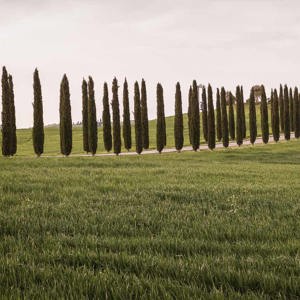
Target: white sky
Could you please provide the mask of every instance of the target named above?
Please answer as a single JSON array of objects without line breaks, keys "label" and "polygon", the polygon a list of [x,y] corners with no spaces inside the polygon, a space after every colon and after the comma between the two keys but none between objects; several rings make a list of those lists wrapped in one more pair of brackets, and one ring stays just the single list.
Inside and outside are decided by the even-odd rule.
[{"label": "white sky", "polygon": [[300,70],[300,0],[294,0],[126,0],[80,0],[47,0],[0,0],[0,64],[5,65],[14,78],[17,124],[18,128],[32,126],[32,77],[35,66],[39,69],[42,86],[45,124],[58,122],[59,87],[62,76],[66,73],[70,81],[72,113],[73,121],[81,120],[81,81],[90,75],[94,78],[98,120],[102,113],[102,93],[104,80],[109,83],[111,97],[111,82],[115,75],[119,81],[119,99],[122,104],[122,85],[126,75],[130,90],[131,112],[133,108],[133,83],[145,77],[148,93],[149,118],[154,118],[156,113],[156,83],[162,82],[164,89],[166,115],[172,115],[174,110],[175,83],[180,80],[183,95],[184,111],[186,111],[188,88],[193,79],[205,84],[210,82],[214,88],[224,85],[226,89],[235,90],[236,84],[243,84],[246,98],[252,85],[265,83],[268,93],[271,87],[277,87],[280,82],[299,86]]}]

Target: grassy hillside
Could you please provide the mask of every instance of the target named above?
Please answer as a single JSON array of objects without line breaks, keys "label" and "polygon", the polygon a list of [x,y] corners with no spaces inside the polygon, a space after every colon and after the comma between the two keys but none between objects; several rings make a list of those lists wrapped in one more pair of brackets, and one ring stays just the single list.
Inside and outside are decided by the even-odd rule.
[{"label": "grassy hillside", "polygon": [[295,299],[300,297],[299,264],[300,232],[300,151],[300,141],[290,141],[277,144],[211,152],[156,155],[125,157],[46,158],[42,159],[24,158],[1,159],[0,186],[1,195],[0,208],[0,293],[2,297],[37,299],[51,298],[148,299],[188,299],[256,298],[269,299],[282,298]]},{"label": "grassy hillside", "polygon": [[[50,155],[60,154],[59,129],[56,125],[51,127],[45,127],[45,154]],[[17,131],[18,141],[18,150],[17,155],[33,155],[32,136],[31,129],[20,129]],[[73,154],[78,153],[83,153],[82,140],[82,127],[74,127],[73,132]],[[174,125],[174,117],[166,117],[167,141],[167,147],[169,148],[174,147],[174,133],[173,129]],[[156,121],[152,119],[149,123],[150,139],[150,148],[155,150],[156,146]],[[188,128],[188,123],[187,116],[185,113],[184,118],[184,144],[185,146],[189,145]],[[103,144],[102,126],[98,130],[98,153],[105,152]],[[260,127],[260,113],[259,106],[257,106],[257,115],[258,135],[261,132]],[[247,127],[249,127],[249,110],[247,104],[245,108],[246,118],[246,123]],[[132,128],[133,147],[131,151],[135,151],[134,134],[134,128]],[[202,128],[201,129],[201,142],[204,143],[203,139]],[[249,128],[247,130],[249,136]],[[201,122],[201,128],[202,126],[202,120]],[[126,151],[124,148],[122,151]],[[271,134],[271,128],[270,131]],[[0,138],[1,141],[1,135]]]}]

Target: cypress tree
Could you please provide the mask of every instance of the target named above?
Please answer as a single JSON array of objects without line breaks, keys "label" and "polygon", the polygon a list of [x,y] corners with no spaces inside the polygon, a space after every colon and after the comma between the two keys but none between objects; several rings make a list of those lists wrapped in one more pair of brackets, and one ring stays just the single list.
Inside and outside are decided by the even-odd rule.
[{"label": "cypress tree", "polygon": [[254,144],[257,136],[257,131],[256,112],[256,104],[255,99],[254,88],[251,88],[249,103],[249,121],[250,137],[250,141],[252,145]]},{"label": "cypress tree", "polygon": [[138,82],[135,82],[134,89],[134,109],[135,129],[135,133],[136,147],[136,151],[139,155],[142,152],[143,146],[142,124],[141,113],[141,104],[139,88]]},{"label": "cypress tree", "polygon": [[206,90],[204,86],[202,89],[202,102],[201,106],[202,110],[202,118],[203,136],[205,141],[207,142],[208,140],[208,128],[207,121],[208,123],[207,117],[208,119],[207,112],[207,105]]},{"label": "cypress tree", "polygon": [[34,151],[37,156],[39,157],[44,151],[44,130],[43,113],[42,92],[41,87],[38,70],[36,69],[35,69],[33,77],[33,88],[34,94],[33,111],[33,129],[32,134]]},{"label": "cypress tree", "polygon": [[299,138],[300,136],[300,107],[299,98],[298,89],[299,88],[295,87],[294,92],[294,100],[293,111],[294,115],[293,120],[294,122],[295,138]]},{"label": "cypress tree", "polygon": [[242,145],[243,143],[243,123],[241,98],[241,91],[239,86],[237,86],[236,89],[236,141],[238,146]]},{"label": "cypress tree", "polygon": [[214,108],[212,90],[210,83],[208,86],[208,145],[209,149],[213,150],[215,147],[215,142],[216,144],[215,137],[215,123]]},{"label": "cypress tree", "polygon": [[231,140],[234,140],[235,138],[235,126],[234,109],[234,102],[232,93],[230,91],[229,96],[229,132]]},{"label": "cypress tree", "polygon": [[162,86],[159,82],[157,85],[157,130],[156,134],[157,146],[157,150],[160,154],[166,144],[166,125],[165,120],[164,105],[163,88]]},{"label": "cypress tree", "polygon": [[227,148],[229,144],[229,140],[228,123],[226,99],[226,93],[224,87],[222,87],[221,90],[221,110],[222,128],[222,139],[223,145],[226,149]]},{"label": "cypress tree", "polygon": [[280,83],[279,98],[279,102],[280,118],[280,127],[282,133],[284,130],[284,103],[283,88],[281,84]]},{"label": "cypress tree", "polygon": [[277,91],[275,88],[273,95],[272,108],[273,106],[273,138],[276,143],[278,141],[280,137],[280,133],[279,114],[279,104]]},{"label": "cypress tree", "polygon": [[118,83],[116,78],[113,79],[112,88],[112,103],[113,123],[113,141],[114,153],[118,156],[121,151],[121,140],[120,115],[119,108],[118,89]]},{"label": "cypress tree", "polygon": [[[195,90],[193,89],[192,88],[191,103],[191,120],[190,124],[191,126],[191,130],[190,134],[191,134],[192,147],[194,151],[198,151],[196,150],[199,149],[200,142],[199,135],[199,126],[197,129],[197,116],[196,118],[197,112],[196,104],[197,100],[197,95]],[[198,109],[198,113],[199,115],[199,111]]]},{"label": "cypress tree", "polygon": [[220,96],[219,87],[217,90],[216,108],[216,117],[217,135],[217,140],[220,141],[221,141],[222,137],[222,128],[221,111]]},{"label": "cypress tree", "polygon": [[93,155],[95,154],[97,150],[98,140],[98,130],[97,125],[96,108],[95,99],[94,88],[94,84],[93,80],[91,76],[89,76],[88,87],[88,136],[89,150],[92,154]]},{"label": "cypress tree", "polygon": [[291,87],[289,90],[289,109],[290,125],[290,130],[293,131],[294,131],[294,126],[293,115],[294,117],[293,108],[293,92]]},{"label": "cypress tree", "polygon": [[88,90],[87,83],[85,79],[83,79],[82,84],[82,121],[83,139],[83,147],[84,151],[88,153],[91,150],[89,150],[88,131]]},{"label": "cypress tree", "polygon": [[284,87],[284,135],[286,140],[290,140],[290,125],[289,112],[290,114],[289,107],[289,101],[288,88],[286,84]]},{"label": "cypress tree", "polygon": [[126,78],[125,79],[123,86],[123,134],[124,146],[127,151],[129,151],[130,150],[132,146],[131,133],[130,111],[129,104],[129,97],[128,86]]},{"label": "cypress tree", "polygon": [[265,144],[268,143],[269,137],[269,130],[268,115],[268,111],[267,100],[264,86],[262,84],[261,89],[262,87],[261,104],[260,108],[261,116],[261,123],[262,139]]},{"label": "cypress tree", "polygon": [[72,147],[72,126],[71,109],[70,100],[69,83],[66,74],[64,74],[61,84],[60,89],[60,110],[59,108],[60,116],[60,137],[61,153],[66,156],[67,156],[71,153]]},{"label": "cypress tree", "polygon": [[196,97],[194,103],[195,118],[195,122],[197,138],[197,141],[200,145],[200,112],[199,101],[199,97],[198,86],[196,80],[193,80],[193,89],[195,92]]},{"label": "cypress tree", "polygon": [[15,153],[16,155],[17,147],[16,126],[15,108],[14,99],[14,91],[13,80],[11,75],[10,74],[8,78],[9,92],[9,96],[10,98],[9,103],[10,123],[11,128],[10,129],[10,154],[12,157]]},{"label": "cypress tree", "polygon": [[192,90],[191,105],[191,128],[192,146],[194,151],[198,151],[196,150],[199,149],[200,143],[200,115],[199,104],[198,89],[196,81],[194,79],[193,84]]},{"label": "cypress tree", "polygon": [[3,156],[9,156],[10,154],[11,128],[10,107],[10,93],[8,81],[8,76],[7,71],[5,67],[3,67],[2,74],[2,152]]},{"label": "cypress tree", "polygon": [[148,120],[148,116],[147,97],[146,84],[144,79],[142,79],[141,88],[141,109],[142,129],[143,148],[148,150],[149,146],[149,135]]},{"label": "cypress tree", "polygon": [[174,127],[174,137],[176,150],[179,151],[182,149],[184,140],[183,131],[183,123],[182,104],[182,98],[180,84],[178,81],[176,85],[175,102],[175,108]]},{"label": "cypress tree", "polygon": [[112,147],[112,143],[111,124],[110,109],[109,104],[108,87],[106,82],[104,83],[103,92],[103,111],[102,115],[103,129],[103,137],[104,147],[107,152],[111,151]]},{"label": "cypress tree", "polygon": [[191,132],[192,131],[191,127],[192,121],[191,122],[192,118],[191,114],[192,98],[192,89],[191,85],[189,89],[188,100],[188,122],[189,138],[190,144],[193,144]]},{"label": "cypress tree", "polygon": [[271,109],[271,120],[272,134],[274,131],[274,110],[273,112],[274,108],[273,110],[274,95],[273,89],[271,89],[270,103]]},{"label": "cypress tree", "polygon": [[242,125],[243,139],[247,138],[246,137],[246,125],[245,110],[244,99],[243,86],[241,86],[240,92],[241,100],[241,104],[242,120]]}]

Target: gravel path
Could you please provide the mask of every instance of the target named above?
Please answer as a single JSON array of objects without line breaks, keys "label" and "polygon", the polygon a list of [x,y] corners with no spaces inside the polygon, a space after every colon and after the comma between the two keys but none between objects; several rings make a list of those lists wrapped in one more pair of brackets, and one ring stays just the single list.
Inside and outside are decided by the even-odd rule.
[{"label": "gravel path", "polygon": [[[141,155],[154,154],[158,154],[157,150],[144,150],[141,154]],[[118,155],[121,156],[126,156],[139,155],[135,152],[122,152]],[[115,154],[111,152],[109,153],[94,154],[95,157],[108,156],[115,156]],[[176,152],[178,151],[174,148],[166,148],[161,152],[164,153],[171,153]],[[90,154],[72,154],[69,156],[74,157],[86,157],[93,156]],[[209,150],[207,144],[200,144],[200,149],[197,151]],[[182,148],[181,152],[188,151],[193,151],[192,147],[190,146],[186,146]],[[62,155],[42,155],[41,157],[47,158],[52,157],[65,157]],[[251,144],[249,139],[246,139],[240,147],[246,146]],[[238,146],[235,141],[229,143],[229,148],[238,147]],[[256,140],[255,144],[263,144],[262,138],[258,137]],[[216,143],[216,149],[223,148],[224,148],[222,143]],[[269,143],[270,143],[274,142],[273,138],[274,137],[270,135],[269,139]],[[284,136],[283,133],[280,137],[280,141],[284,141]],[[294,133],[291,133],[291,139],[295,138],[294,137]]]}]

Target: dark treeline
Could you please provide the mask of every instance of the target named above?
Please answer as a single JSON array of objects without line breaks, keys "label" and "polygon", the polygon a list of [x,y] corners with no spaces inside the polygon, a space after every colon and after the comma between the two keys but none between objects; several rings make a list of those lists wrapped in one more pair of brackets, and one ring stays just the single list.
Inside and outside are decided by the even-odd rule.
[{"label": "dark treeline", "polygon": [[[270,132],[275,142],[279,141],[281,132],[286,140],[290,140],[292,131],[296,138],[300,138],[300,98],[297,86],[293,89],[285,85],[280,85],[278,89],[272,89],[268,99],[263,85],[251,88],[249,98],[245,102],[243,86],[236,86],[235,97],[231,91],[226,91],[224,87],[217,88],[215,102],[213,95],[211,84],[206,87],[193,80],[189,89],[187,113],[187,122],[190,145],[195,152],[200,148],[200,136],[207,144],[209,149],[214,150],[217,141],[222,143],[225,148],[229,146],[229,140],[235,140],[237,145],[242,145],[245,138],[249,138],[252,145],[257,140],[257,110],[259,108],[262,140],[268,144]],[[99,124],[100,123],[102,128],[104,149],[108,152],[112,150],[117,156],[122,150],[122,138],[125,150],[130,151],[132,147],[132,139],[131,130],[134,125],[135,141],[135,151],[139,154],[150,146],[147,94],[146,83],[143,78],[140,85],[135,81],[133,94],[134,106],[132,113],[130,109],[130,101],[128,85],[126,77],[123,86],[123,117],[120,121],[119,87],[117,79],[113,78],[111,100],[109,96],[108,84],[104,82],[102,102],[103,106],[101,122],[97,121],[97,115],[94,82],[90,75],[87,81],[83,78],[82,85],[82,143],[84,151],[93,155],[97,153]],[[14,89],[13,78],[3,66],[2,73],[2,156],[13,156],[17,151],[17,144]],[[71,101],[68,77],[64,74],[60,86],[59,110],[60,152],[67,157],[72,151],[72,124]],[[38,70],[35,68],[33,75],[33,118],[32,139],[34,152],[38,157],[44,153],[44,130],[42,88]],[[184,139],[185,119],[180,82],[175,85],[175,110],[173,127],[175,148],[178,152],[187,144]],[[167,145],[167,138],[163,86],[158,82],[156,92],[157,115],[156,124],[156,149],[160,154]],[[246,107],[248,111],[248,124],[246,120]]]}]

